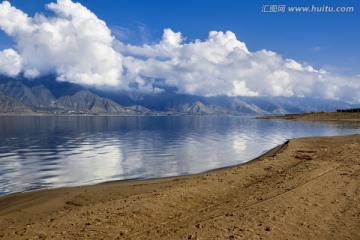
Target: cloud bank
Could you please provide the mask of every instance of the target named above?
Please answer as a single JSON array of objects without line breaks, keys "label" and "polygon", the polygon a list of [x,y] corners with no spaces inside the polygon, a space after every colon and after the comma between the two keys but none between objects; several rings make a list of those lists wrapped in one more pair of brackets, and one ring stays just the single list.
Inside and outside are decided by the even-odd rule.
[{"label": "cloud bank", "polygon": [[90,85],[109,86],[124,90],[155,93],[163,91],[164,86],[174,87],[181,93],[209,96],[223,95],[232,96],[279,96],[314,97],[345,100],[356,102],[360,102],[360,78],[338,76],[283,57],[275,52],[265,50],[250,52],[244,43],[238,40],[233,32],[211,31],[207,39],[186,42],[180,32],[176,32],[165,28],[162,40],[155,44],[146,44],[139,46],[124,43],[114,38],[106,23],[85,7],[70,0],[58,0],[57,3],[50,3],[45,7],[53,13],[50,17],[40,13],[32,17],[17,9],[5,0],[0,6],[0,28],[16,42],[14,49],[6,49],[0,52],[0,73],[12,76],[23,74],[30,79],[51,73],[57,74],[58,80]]}]

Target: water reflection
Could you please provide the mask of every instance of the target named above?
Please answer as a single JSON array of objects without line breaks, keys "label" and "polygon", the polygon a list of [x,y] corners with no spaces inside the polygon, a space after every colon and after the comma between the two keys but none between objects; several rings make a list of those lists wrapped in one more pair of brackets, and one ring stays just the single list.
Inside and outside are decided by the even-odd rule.
[{"label": "water reflection", "polygon": [[256,120],[246,117],[226,117],[194,116],[172,117],[27,117],[3,117],[0,120],[0,195],[22,191],[63,186],[90,184],[112,180],[121,179],[162,177],[197,173],[216,168],[242,163],[254,158],[263,152],[293,137],[308,136],[341,135],[359,132],[359,125],[355,123],[322,123]]}]

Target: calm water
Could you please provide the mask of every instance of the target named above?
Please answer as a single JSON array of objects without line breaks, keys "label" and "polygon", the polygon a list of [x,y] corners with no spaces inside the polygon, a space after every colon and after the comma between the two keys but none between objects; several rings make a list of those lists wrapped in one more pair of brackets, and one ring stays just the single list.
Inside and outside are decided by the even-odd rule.
[{"label": "calm water", "polygon": [[304,136],[342,135],[360,132],[359,124],[320,123],[267,120],[257,120],[247,117],[215,116],[133,117],[9,117],[2,116],[0,120],[0,195],[46,188],[91,184],[112,180],[154,178],[190,174],[217,168],[246,162],[258,156],[262,153],[284,142],[289,138]]}]

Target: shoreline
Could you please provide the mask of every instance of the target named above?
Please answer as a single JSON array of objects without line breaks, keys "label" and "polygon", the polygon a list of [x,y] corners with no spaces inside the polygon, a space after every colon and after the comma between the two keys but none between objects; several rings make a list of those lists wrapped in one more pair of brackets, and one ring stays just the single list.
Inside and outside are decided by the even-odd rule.
[{"label": "shoreline", "polygon": [[[177,179],[188,178],[200,176],[206,174],[214,173],[227,170],[244,165],[248,164],[252,164],[258,161],[260,161],[268,157],[272,157],[285,148],[289,142],[289,139],[283,143],[265,152],[259,156],[246,162],[242,163],[213,169],[198,173],[184,175],[164,177],[160,178],[138,179],[129,179],[108,181],[95,184],[74,186],[67,186],[54,188],[33,190],[33,191],[18,192],[0,196],[0,216],[8,211],[5,210],[8,206],[7,202],[13,205],[17,205],[17,200],[26,201],[28,196],[24,197],[24,195],[28,195],[31,199],[37,195],[42,195],[37,193],[52,191],[56,191],[62,189],[68,191],[75,190],[78,188],[91,188],[96,187],[102,185],[110,185],[135,184],[139,183],[140,184],[149,182],[150,183],[156,182],[169,181]],[[8,197],[11,201],[7,199]]]},{"label": "shoreline", "polygon": [[282,120],[303,121],[318,121],[339,122],[360,122],[360,112],[341,112],[337,111],[339,112],[314,112],[295,114],[277,115],[256,117],[256,119],[275,120]]},{"label": "shoreline", "polygon": [[1,204],[1,199],[8,196],[27,194],[35,193],[41,191],[46,191],[60,189],[69,189],[83,187],[90,187],[105,184],[120,184],[124,182],[134,183],[142,181],[154,181],[169,180],[173,179],[180,178],[192,177],[205,174],[229,169],[243,165],[252,163],[274,155],[278,152],[285,148],[289,141],[290,140],[286,140],[285,142],[273,148],[266,151],[259,156],[246,162],[227,166],[223,167],[220,167],[202,172],[190,174],[174,176],[163,177],[155,178],[147,178],[145,179],[141,178],[137,178],[117,180],[107,181],[94,184],[85,185],[71,186],[65,186],[53,188],[41,189],[37,189],[29,191],[19,192],[10,193],[5,195],[0,195],[0,216],[4,208]]},{"label": "shoreline", "polygon": [[0,197],[0,238],[6,239],[29,238],[74,239],[170,239],[247,239],[251,238],[284,239],[315,238],[330,239],[359,239],[360,215],[360,199],[359,195],[360,163],[356,156],[360,156],[360,134],[347,136],[303,138],[293,139],[244,164],[222,168],[203,173],[186,176],[144,180],[132,180],[101,183],[97,185],[43,190],[9,195]]}]

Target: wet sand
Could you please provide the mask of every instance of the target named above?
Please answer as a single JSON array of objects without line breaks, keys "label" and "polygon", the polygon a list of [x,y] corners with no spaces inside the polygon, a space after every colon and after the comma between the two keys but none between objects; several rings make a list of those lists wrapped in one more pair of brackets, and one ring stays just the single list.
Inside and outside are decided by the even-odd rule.
[{"label": "wet sand", "polygon": [[0,198],[0,239],[360,239],[360,134],[350,136],[305,138],[294,139],[270,152],[256,161],[242,165],[197,175],[173,178],[138,181],[121,181],[83,187],[63,188],[11,195]]}]

